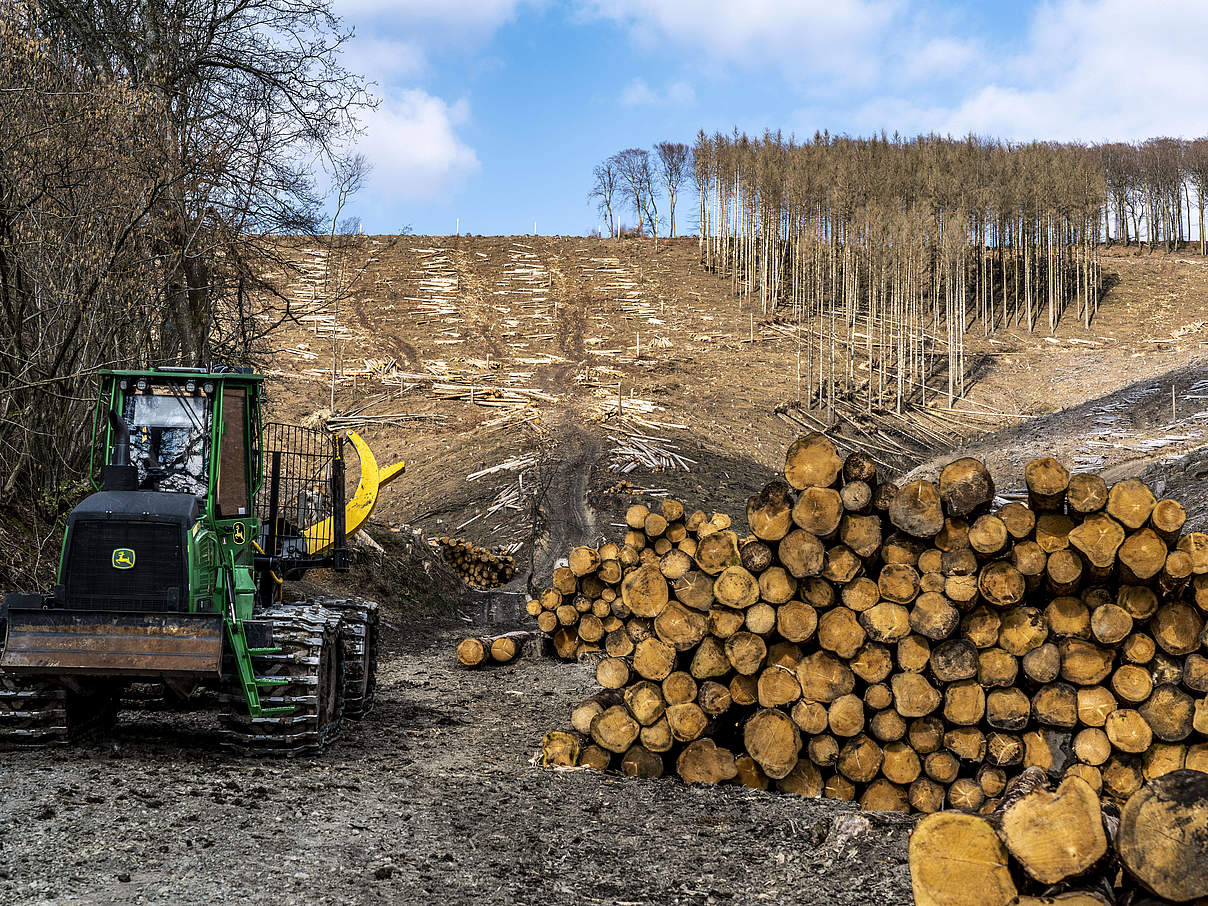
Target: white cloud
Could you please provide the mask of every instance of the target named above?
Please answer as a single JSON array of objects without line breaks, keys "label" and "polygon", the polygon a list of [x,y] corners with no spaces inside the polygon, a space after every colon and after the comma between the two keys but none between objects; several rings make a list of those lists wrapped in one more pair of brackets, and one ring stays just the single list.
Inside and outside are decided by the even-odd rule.
[{"label": "white cloud", "polygon": [[587,16],[601,18],[627,26],[635,39],[653,48],[668,41],[697,50],[715,59],[746,66],[771,62],[793,80],[823,72],[836,81],[867,80],[877,68],[877,54],[870,53],[893,20],[902,0],[748,0],[740,3],[733,0],[580,0],[580,7]]},{"label": "white cloud", "polygon": [[422,72],[426,66],[426,58],[423,50],[417,43],[392,39],[388,37],[376,37],[357,34],[345,50],[345,64],[350,70],[364,75],[381,86],[395,82],[400,79],[412,77]]},{"label": "white cloud", "polygon": [[515,18],[521,7],[541,4],[536,0],[334,0],[334,7],[337,14],[355,23],[376,20],[388,24],[392,31],[429,39],[440,39],[459,43],[477,41],[489,36],[500,27]]},{"label": "white cloud", "polygon": [[986,61],[984,51],[977,42],[950,37],[938,37],[927,41],[922,47],[904,54],[901,70],[904,76],[913,80],[927,80],[955,75],[965,70],[976,60]]},{"label": "white cloud", "polygon": [[[844,126],[865,134],[885,129],[904,133],[977,134],[1013,140],[1137,140],[1160,135],[1191,137],[1208,134],[1208,79],[1204,79],[1204,47],[1208,45],[1208,5],[1199,0],[1157,0],[1143,7],[1132,0],[1056,0],[1038,8],[1028,30],[1009,53],[996,53],[989,36],[940,37],[921,44],[918,53],[888,64],[901,78],[885,78],[873,89],[853,98],[843,115]],[[795,113],[794,122],[811,128],[825,126],[834,109],[807,97],[807,103]]]},{"label": "white cloud", "polygon": [[[974,33],[968,18],[945,12],[921,0],[611,0],[578,0],[580,14],[626,27],[635,42],[657,54],[673,50],[683,59],[720,78],[720,66],[780,71],[801,99],[803,132],[829,125],[866,130],[989,134],[1017,140],[1040,138],[1066,139],[1141,138],[1162,134],[1190,136],[1208,134],[1208,80],[1204,63],[1208,37],[1208,2],[1201,0],[1050,0],[1035,10],[1029,32],[1006,47],[992,33]],[[668,103],[668,94],[636,79],[621,94],[630,105]]]},{"label": "white cloud", "polygon": [[953,133],[976,132],[1018,139],[1037,138],[1097,140],[1107,138],[1138,139],[1164,134],[1194,136],[1208,132],[1208,81],[1205,77],[1204,49],[1208,44],[1208,5],[1201,0],[1157,0],[1143,5],[1132,0],[1062,0],[1039,9],[1023,52],[1007,61],[998,76],[972,89],[963,101],[937,119],[936,127]]},{"label": "white cloud", "polygon": [[360,206],[381,209],[401,201],[438,201],[452,194],[481,166],[478,156],[459,133],[469,120],[469,104],[464,100],[452,103],[418,86],[433,76],[428,59],[450,51],[459,53],[476,50],[524,9],[541,7],[548,0],[333,0],[334,11],[356,32],[346,51],[345,64],[375,83],[381,106],[362,117],[362,133],[356,148],[373,167],[366,188],[358,200]]},{"label": "white cloud", "polygon": [[675,81],[667,89],[666,97],[669,104],[677,106],[688,106],[694,104],[696,99],[695,92],[691,84],[684,81]]},{"label": "white cloud", "polygon": [[477,154],[457,134],[456,129],[470,119],[466,102],[450,104],[421,90],[410,89],[390,94],[379,109],[366,116],[366,133],[356,148],[374,165],[364,196],[368,202],[377,203],[385,199],[414,201],[437,199],[456,189],[466,178],[481,169]]},{"label": "white cloud", "polygon": [[657,98],[653,91],[643,79],[635,78],[626,85],[621,95],[621,102],[626,106],[642,106],[655,104]]},{"label": "white cloud", "polygon": [[627,84],[621,94],[621,103],[626,106],[691,106],[696,100],[694,89],[689,83],[681,80],[670,83],[663,92],[651,88],[643,78],[635,78]]}]

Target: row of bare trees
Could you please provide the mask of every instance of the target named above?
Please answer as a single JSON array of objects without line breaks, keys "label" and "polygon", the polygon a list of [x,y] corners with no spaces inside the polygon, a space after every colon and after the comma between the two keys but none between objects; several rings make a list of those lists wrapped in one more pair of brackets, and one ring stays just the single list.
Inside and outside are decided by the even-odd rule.
[{"label": "row of bare trees", "polygon": [[15,491],[54,487],[66,477],[78,476],[87,441],[92,373],[103,367],[250,361],[264,333],[290,312],[276,290],[285,265],[277,236],[318,231],[324,199],[314,183],[314,161],[323,161],[338,183],[351,165],[340,153],[358,109],[369,102],[362,81],[341,68],[338,54],[348,35],[323,0],[0,0],[0,482],[5,500]]},{"label": "row of bare trees", "polygon": [[610,237],[620,234],[622,211],[629,210],[635,215],[638,232],[657,237],[662,220],[658,208],[660,195],[666,200],[668,236],[676,236],[676,213],[678,197],[691,172],[691,148],[686,144],[666,141],[655,144],[654,154],[643,148],[629,148],[612,155],[593,169],[594,183],[588,199],[595,199],[602,221],[602,226],[606,226]]},{"label": "row of bare trees", "polygon": [[823,134],[801,144],[771,133],[758,137],[699,134],[693,153],[693,176],[699,192],[700,252],[704,266],[730,277],[735,291],[757,299],[764,316],[796,325],[804,381],[813,402],[833,410],[838,402],[866,409],[907,406],[944,395],[950,407],[965,391],[970,372],[965,350],[966,332],[1019,325],[1033,331],[1039,323],[1051,330],[1068,314],[1089,325],[1099,303],[1101,281],[1098,254],[1106,190],[1102,171],[1093,152],[1080,146],[1048,144],[1015,146],[975,139],[836,138]]},{"label": "row of bare trees", "polygon": [[[1208,199],[1208,137],[1193,140],[1159,137],[1136,143],[1114,142],[1091,146],[1106,183],[1102,229],[1096,241],[1172,249],[1178,245],[1198,240],[1201,255],[1208,255],[1208,239],[1205,228],[1205,204]],[[668,204],[670,236],[676,235],[675,211],[679,192],[692,172],[691,148],[681,143],[666,141],[656,144],[653,155],[644,149],[632,148],[616,153],[595,167],[590,198],[595,200],[608,234],[617,236],[621,212],[633,212],[639,231],[656,235],[660,221],[656,204],[661,193]]]},{"label": "row of bare trees", "polygon": [[1108,143],[1096,147],[1107,184],[1106,241],[1128,244],[1135,242],[1154,247],[1160,243],[1167,250],[1198,236],[1200,255],[1208,254],[1205,232],[1205,200],[1208,195],[1208,137],[1190,140],[1162,137],[1139,143]]}]

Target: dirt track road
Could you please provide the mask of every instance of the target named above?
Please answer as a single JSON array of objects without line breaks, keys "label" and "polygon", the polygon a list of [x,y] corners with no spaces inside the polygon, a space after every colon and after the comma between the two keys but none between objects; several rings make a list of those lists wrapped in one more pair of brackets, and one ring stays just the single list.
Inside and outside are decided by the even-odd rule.
[{"label": "dirt track road", "polygon": [[472,673],[452,667],[452,635],[440,631],[423,640],[399,641],[383,660],[378,710],[321,758],[274,761],[233,758],[215,747],[209,715],[126,712],[114,739],[57,751],[0,751],[0,903],[413,903],[417,904],[770,903],[894,904],[910,902],[905,840],[911,821],[900,815],[862,815],[847,804],[770,795],[737,788],[702,788],[538,767],[531,759],[545,730],[565,724],[570,706],[593,685],[587,668],[529,657],[503,669]]}]

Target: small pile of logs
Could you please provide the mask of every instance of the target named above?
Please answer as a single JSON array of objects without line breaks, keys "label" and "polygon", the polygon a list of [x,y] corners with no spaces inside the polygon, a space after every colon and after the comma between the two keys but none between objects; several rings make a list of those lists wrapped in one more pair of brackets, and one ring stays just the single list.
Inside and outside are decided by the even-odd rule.
[{"label": "small pile of logs", "polygon": [[1067,776],[1054,791],[1044,773],[1030,768],[1012,784],[997,807],[986,817],[951,811],[928,815],[914,828],[908,849],[914,901],[918,906],[1034,906],[1057,903],[1067,906],[1110,906],[1117,903],[1162,903],[1205,902],[1208,885],[1208,774],[1183,769],[1158,777],[1133,794],[1120,810],[1114,803],[1103,803],[1081,777]]},{"label": "small pile of logs", "polygon": [[479,588],[494,588],[507,584],[515,575],[515,560],[511,554],[500,553],[476,546],[466,539],[443,536],[435,539],[435,543],[440,546],[444,558],[467,584]]},{"label": "small pile of logs", "polygon": [[533,632],[515,631],[492,637],[466,637],[457,645],[456,652],[457,660],[463,667],[474,668],[494,664],[509,664],[522,654],[533,637]]},{"label": "small pile of logs", "polygon": [[831,440],[816,432],[798,439],[787,452],[784,476],[747,502],[748,537],[740,538],[726,515],[689,511],[670,498],[657,510],[634,504],[625,515],[630,530],[620,542],[576,548],[529,609],[561,658],[596,657],[600,692],[573,710],[570,728],[548,734],[542,746],[546,763],[584,765],[650,777],[674,772],[686,781],[737,782],[757,788],[859,801],[864,807],[934,813],[946,807],[992,811],[1010,780],[1028,767],[1083,779],[1093,791],[1123,801],[1147,779],[1186,767],[1208,770],[1208,665],[1204,629],[1208,598],[1208,534],[1180,535],[1185,510],[1133,478],[1109,486],[1096,473],[1071,474],[1051,457],[1034,460],[1024,470],[1029,500],[996,506],[995,485],[983,462],[964,457],[945,466],[937,481],[914,479],[900,487],[879,478],[875,461],[860,452],[841,459]]}]

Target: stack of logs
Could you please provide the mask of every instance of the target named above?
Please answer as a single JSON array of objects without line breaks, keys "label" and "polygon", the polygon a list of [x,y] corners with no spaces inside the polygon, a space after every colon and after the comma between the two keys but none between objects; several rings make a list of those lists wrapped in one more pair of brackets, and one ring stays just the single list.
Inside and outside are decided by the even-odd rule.
[{"label": "stack of logs", "polygon": [[1034,460],[1025,469],[1028,500],[995,507],[995,484],[983,463],[966,457],[948,464],[936,482],[920,479],[898,486],[879,480],[874,461],[859,452],[842,460],[828,438],[811,433],[788,449],[783,482],[774,482],[747,503],[748,538],[740,539],[724,515],[687,512],[680,502],[665,499],[657,512],[636,504],[626,513],[630,530],[621,543],[575,548],[530,610],[562,658],[593,653],[601,691],[574,709],[569,730],[548,733],[542,748],[546,763],[585,765],[653,778],[672,771],[686,781],[737,782],[762,789],[859,801],[865,808],[935,812],[947,806],[991,812],[1011,778],[1031,766],[1084,780],[1094,791],[1123,800],[1150,778],[1185,767],[1208,770],[1208,677],[1203,611],[1208,609],[1208,534],[1180,535],[1186,513],[1135,479],[1108,486],[1096,473],[1071,474],[1051,457]]},{"label": "stack of logs", "polygon": [[515,561],[513,555],[494,552],[477,546],[465,539],[443,536],[434,540],[440,546],[444,558],[467,584],[480,588],[494,588],[508,583],[515,575]]},{"label": "stack of logs", "polygon": [[1030,906],[1111,906],[1115,904],[1203,903],[1208,894],[1208,774],[1185,770],[1162,774],[1133,795],[1121,809],[1111,802],[1103,803],[1081,777],[1067,776],[1054,790],[1044,773],[1034,768],[1024,772],[1007,791],[998,807],[986,817],[951,811],[932,814],[920,821],[911,835],[909,856],[914,902],[919,906]]},{"label": "stack of logs", "polygon": [[463,666],[472,668],[496,664],[509,664],[522,654],[533,636],[532,632],[516,631],[492,637],[481,637],[473,636],[462,639],[456,649],[457,660]]}]

